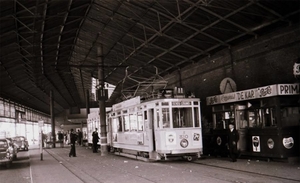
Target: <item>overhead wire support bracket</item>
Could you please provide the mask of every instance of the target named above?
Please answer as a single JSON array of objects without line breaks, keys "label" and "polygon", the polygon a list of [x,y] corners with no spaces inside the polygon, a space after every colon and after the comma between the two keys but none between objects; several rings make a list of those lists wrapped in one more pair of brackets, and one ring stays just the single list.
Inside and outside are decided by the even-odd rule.
[{"label": "overhead wire support bracket", "polygon": [[[135,77],[131,74],[128,73],[128,68],[130,67],[126,67],[125,72],[125,76],[123,79],[122,83],[122,87],[121,91],[123,96],[127,99],[128,99],[127,95],[125,94],[129,94],[130,98],[131,96],[134,97],[138,95],[136,94],[148,95],[146,96],[153,95],[154,89],[165,89],[168,83],[163,77],[159,75],[158,69],[156,66],[152,66],[155,68],[155,74],[152,78]],[[132,81],[136,83],[136,85],[131,86],[133,87],[124,88],[124,85],[127,79],[127,81]]]}]

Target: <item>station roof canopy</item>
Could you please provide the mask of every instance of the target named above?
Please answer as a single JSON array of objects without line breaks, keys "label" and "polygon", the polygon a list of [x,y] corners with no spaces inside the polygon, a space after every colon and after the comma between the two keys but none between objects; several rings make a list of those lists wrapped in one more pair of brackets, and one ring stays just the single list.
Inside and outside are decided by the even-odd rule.
[{"label": "station roof canopy", "polygon": [[91,90],[91,77],[98,78],[98,68],[102,68],[104,81],[117,86],[112,99],[114,101],[123,97],[122,91],[135,91],[140,85],[156,79],[160,79],[190,64],[200,62],[205,58],[221,50],[229,48],[247,40],[269,33],[275,29],[299,23],[300,11],[300,1],[296,0],[139,0],[0,0],[0,7],[0,65],[1,69],[0,78],[0,96],[46,113],[50,113],[49,101],[51,90],[53,94],[55,114],[69,108],[81,108],[86,106],[87,92]]}]

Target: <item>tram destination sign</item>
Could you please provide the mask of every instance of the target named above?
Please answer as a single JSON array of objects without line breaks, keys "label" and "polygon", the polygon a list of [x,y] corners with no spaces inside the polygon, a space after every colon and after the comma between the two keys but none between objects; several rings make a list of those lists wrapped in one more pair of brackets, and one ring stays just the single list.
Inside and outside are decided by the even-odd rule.
[{"label": "tram destination sign", "polygon": [[229,93],[224,94],[220,95],[210,96],[206,98],[207,105],[213,105],[217,104],[234,102],[248,100],[263,98],[281,95],[295,95],[299,94],[299,85],[300,84],[297,83],[293,84],[278,84],[261,87],[245,90]]}]

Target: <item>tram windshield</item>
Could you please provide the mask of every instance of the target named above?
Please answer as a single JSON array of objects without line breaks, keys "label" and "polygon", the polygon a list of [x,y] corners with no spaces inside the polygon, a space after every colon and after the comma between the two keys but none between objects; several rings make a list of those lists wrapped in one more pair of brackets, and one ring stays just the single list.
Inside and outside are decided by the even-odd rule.
[{"label": "tram windshield", "polygon": [[173,121],[173,128],[178,128],[193,127],[193,117],[192,108],[174,108],[172,109]]}]

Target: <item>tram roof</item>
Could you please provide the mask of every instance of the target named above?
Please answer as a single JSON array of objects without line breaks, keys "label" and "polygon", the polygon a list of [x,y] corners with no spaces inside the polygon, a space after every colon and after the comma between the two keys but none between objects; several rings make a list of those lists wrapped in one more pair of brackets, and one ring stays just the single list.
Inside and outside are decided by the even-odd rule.
[{"label": "tram roof", "polygon": [[[232,0],[223,1],[219,0],[184,0],[180,1],[158,0],[40,0],[33,1],[26,0],[0,0],[0,7],[0,30],[1,34],[0,43],[1,57],[0,88],[0,96],[41,111],[50,114],[49,101],[51,91],[53,92],[54,104],[54,113],[59,113],[67,109],[86,108],[87,92],[91,87],[91,77],[98,78],[99,58],[104,59],[103,69],[104,81],[117,86],[112,96],[108,101],[113,103],[125,99],[121,91],[130,91],[133,95],[141,83],[148,83],[154,80],[159,80],[193,63],[201,62],[205,63],[205,58],[219,51],[270,32],[277,28],[299,23],[299,13],[300,1],[296,0],[285,1],[281,0],[272,1],[266,0],[246,0],[242,1]],[[101,45],[103,49],[103,55],[99,57],[99,49]]]}]

